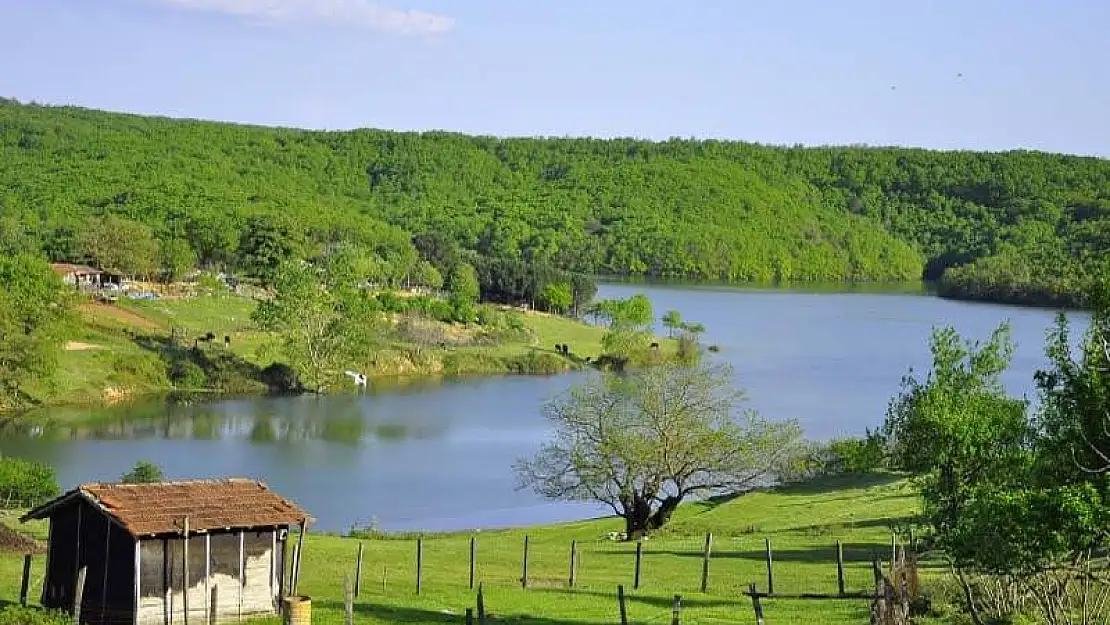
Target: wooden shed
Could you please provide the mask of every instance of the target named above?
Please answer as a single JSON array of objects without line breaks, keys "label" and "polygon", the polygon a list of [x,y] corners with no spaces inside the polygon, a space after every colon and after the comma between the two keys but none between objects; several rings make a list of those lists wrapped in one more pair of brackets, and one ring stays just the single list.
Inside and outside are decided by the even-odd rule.
[{"label": "wooden shed", "polygon": [[79,570],[86,569],[80,615],[82,623],[132,625],[204,624],[279,613],[285,582],[285,548],[290,528],[310,521],[299,507],[269,490],[262,482],[243,479],[162,482],[150,484],[85,484],[27,513],[22,520],[49,519],[48,555],[42,594],[44,607],[74,611]]}]

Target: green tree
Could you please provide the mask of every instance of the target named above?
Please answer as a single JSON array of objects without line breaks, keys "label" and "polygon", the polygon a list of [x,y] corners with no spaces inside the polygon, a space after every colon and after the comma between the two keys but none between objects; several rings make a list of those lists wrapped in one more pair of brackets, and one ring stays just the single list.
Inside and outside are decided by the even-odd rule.
[{"label": "green tree", "polygon": [[136,463],[130,471],[121,476],[121,482],[127,484],[144,484],[161,482],[165,480],[165,476],[163,470],[157,465],[149,461],[141,460]]},{"label": "green tree", "polygon": [[540,302],[546,310],[559,314],[564,314],[573,306],[574,302],[571,284],[566,282],[552,282],[544,286],[540,294]]},{"label": "green tree", "polygon": [[303,236],[298,227],[288,219],[262,215],[250,218],[243,229],[238,249],[239,262],[249,274],[269,286],[275,279],[279,269],[294,260],[300,259],[304,253]]},{"label": "green tree", "polygon": [[545,414],[555,428],[554,440],[545,444],[534,458],[517,461],[516,470],[522,487],[530,487],[547,499],[606,503],[624,520],[629,539],[663,527],[681,502],[692,496],[742,492],[770,475],[800,440],[801,430],[794,421],[767,421],[751,411],[738,410],[742,394],[735,389],[730,369],[723,365],[700,364],[694,367],[658,366],[629,375],[598,374],[545,406]]},{"label": "green tree", "polygon": [[302,260],[283,263],[274,274],[273,298],[258,305],[252,317],[262,329],[277,333],[279,340],[278,345],[282,356],[316,392],[323,391],[328,381],[340,375],[343,360],[355,346],[352,337],[357,336],[357,322],[343,315],[342,302],[335,293],[324,287],[321,273]]},{"label": "green tree", "polygon": [[160,261],[163,278],[168,282],[174,282],[179,280],[189,272],[196,268],[197,256],[186,239],[172,238],[162,242],[160,246]]},{"label": "green tree", "polygon": [[682,324],[682,319],[680,311],[676,310],[668,310],[661,319],[662,323],[668,330],[669,336],[673,338],[675,331],[681,328]]},{"label": "green tree", "polygon": [[86,220],[77,235],[77,244],[81,254],[94,264],[103,269],[134,277],[151,277],[157,272],[159,265],[159,246],[150,227],[140,222],[113,215],[109,215],[102,217],[92,217]]},{"label": "green tree", "polygon": [[0,256],[0,321],[0,412],[24,409],[39,402],[32,394],[32,388],[41,389],[53,380],[62,346],[64,331],[71,304],[69,292],[59,278],[44,261],[32,256],[20,255],[16,256]]},{"label": "green tree", "polygon": [[476,306],[480,297],[480,285],[475,270],[469,263],[459,262],[452,269],[446,281],[446,287],[449,293],[449,302],[455,311],[457,321],[464,322],[472,322],[476,316]]},{"label": "green tree", "polygon": [[1023,475],[1031,460],[1029,449],[1032,433],[1026,402],[1006,396],[1000,377],[1010,363],[1014,349],[1006,323],[994,331],[986,344],[963,341],[952,327],[935,329],[931,337],[932,368],[923,382],[909,375],[903,380],[903,391],[891,403],[883,429],[887,439],[894,467],[915,473],[924,498],[924,513],[942,546],[947,545],[975,488],[985,485],[1006,485]]}]

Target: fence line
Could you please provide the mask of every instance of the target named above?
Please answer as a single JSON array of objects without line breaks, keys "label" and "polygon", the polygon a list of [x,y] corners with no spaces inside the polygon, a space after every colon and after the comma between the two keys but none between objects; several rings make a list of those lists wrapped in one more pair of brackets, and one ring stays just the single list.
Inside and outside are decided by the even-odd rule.
[{"label": "fence line", "polygon": [[423,537],[412,540],[387,538],[369,539],[352,546],[350,568],[356,589],[365,587],[364,572],[382,571],[382,590],[398,591],[400,583],[417,593],[436,587],[515,586],[524,589],[579,588],[613,588],[621,584],[633,589],[681,589],[693,593],[744,596],[753,580],[762,596],[804,598],[857,598],[873,596],[872,561],[887,561],[888,547],[879,542],[845,543],[841,540],[810,540],[792,537],[782,541],[787,548],[779,548],[771,538],[741,537],[718,539],[707,533],[704,538],[676,537],[629,542],[599,539],[595,541],[538,539],[528,535],[477,535],[469,536]]}]

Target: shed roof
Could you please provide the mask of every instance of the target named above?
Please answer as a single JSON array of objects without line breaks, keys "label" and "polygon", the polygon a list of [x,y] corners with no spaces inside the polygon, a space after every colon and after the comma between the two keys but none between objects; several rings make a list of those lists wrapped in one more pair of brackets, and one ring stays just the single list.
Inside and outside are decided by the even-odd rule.
[{"label": "shed roof", "polygon": [[237,529],[289,525],[302,522],[309,516],[295,504],[271,491],[261,481],[246,479],[180,481],[140,484],[106,484],[96,483],[83,485],[27,513],[22,520],[49,518],[56,508],[76,498],[83,498],[112,518],[134,536],[183,533],[185,517],[189,520],[190,533],[222,529]]},{"label": "shed roof", "polygon": [[62,274],[93,275],[102,273],[101,270],[85,265],[81,265],[68,263],[52,263],[51,268],[57,273]]}]

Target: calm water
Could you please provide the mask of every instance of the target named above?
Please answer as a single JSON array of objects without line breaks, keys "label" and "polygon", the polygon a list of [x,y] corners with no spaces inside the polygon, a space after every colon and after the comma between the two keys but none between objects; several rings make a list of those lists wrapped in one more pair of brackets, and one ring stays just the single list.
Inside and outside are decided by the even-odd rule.
[{"label": "calm water", "polygon": [[[257,476],[311,511],[321,529],[339,531],[374,521],[383,529],[431,531],[548,522],[606,513],[605,509],[577,504],[545,503],[528,491],[517,491],[511,469],[513,461],[534,451],[548,433],[539,406],[581,378],[582,374],[551,377],[514,377],[418,382],[375,387],[361,394],[294,398],[251,398],[188,406],[168,406],[160,402],[104,411],[98,425],[77,428],[49,426],[42,432],[10,432],[0,440],[0,453],[32,457],[54,464],[64,487],[95,480],[115,480],[140,458],[158,462],[171,477]],[[769,417],[797,417],[812,439],[858,433],[881,422],[887,404],[909,366],[924,372],[929,365],[928,334],[933,325],[952,324],[965,336],[986,339],[1000,321],[1010,319],[1019,349],[1006,381],[1012,393],[1033,395],[1032,373],[1044,364],[1043,339],[1053,320],[1053,311],[953,302],[919,294],[838,293],[624,285],[605,285],[599,297],[624,297],[642,291],[652,299],[658,316],[670,308],[707,325],[706,342],[722,347],[717,357],[732,363],[751,406]],[[1089,316],[1073,314],[1075,332],[1085,330]]]}]

